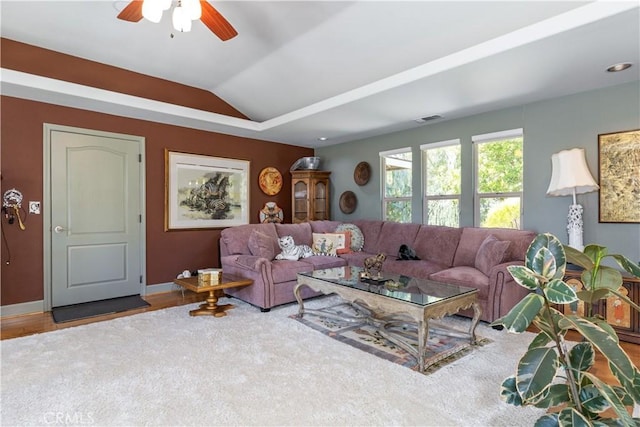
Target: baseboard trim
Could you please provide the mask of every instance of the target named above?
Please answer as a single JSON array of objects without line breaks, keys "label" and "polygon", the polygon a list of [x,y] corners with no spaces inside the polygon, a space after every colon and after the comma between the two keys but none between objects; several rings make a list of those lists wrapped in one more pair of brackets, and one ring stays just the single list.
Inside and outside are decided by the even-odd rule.
[{"label": "baseboard trim", "polygon": [[40,313],[44,312],[44,300],[39,300],[37,301],[32,301],[28,302],[9,305],[5,305],[0,307],[0,317],[7,317],[27,314],[36,313]]},{"label": "baseboard trim", "polygon": [[169,292],[174,291],[180,289],[180,287],[172,282],[166,282],[168,283],[163,283],[145,286],[145,295],[149,295],[153,294]]},{"label": "baseboard trim", "polygon": [[[44,300],[39,300],[37,301],[33,301],[9,305],[0,306],[0,318],[35,313],[44,313]],[[172,282],[168,282],[153,285],[149,285],[144,288],[144,294],[141,296],[174,291],[180,288]]]}]

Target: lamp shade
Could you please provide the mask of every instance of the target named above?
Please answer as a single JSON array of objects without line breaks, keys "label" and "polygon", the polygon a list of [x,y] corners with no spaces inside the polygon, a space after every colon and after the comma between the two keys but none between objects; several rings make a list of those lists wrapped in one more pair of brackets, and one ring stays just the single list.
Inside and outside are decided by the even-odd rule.
[{"label": "lamp shade", "polygon": [[553,196],[565,196],[585,193],[597,190],[599,187],[590,173],[586,162],[584,149],[580,148],[576,148],[568,150],[564,150],[552,155],[552,177],[546,194]]}]

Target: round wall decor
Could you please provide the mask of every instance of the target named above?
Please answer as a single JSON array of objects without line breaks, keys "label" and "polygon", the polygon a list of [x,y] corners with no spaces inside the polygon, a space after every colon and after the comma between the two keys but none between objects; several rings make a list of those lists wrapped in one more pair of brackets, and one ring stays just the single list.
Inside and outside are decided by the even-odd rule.
[{"label": "round wall decor", "polygon": [[371,172],[370,165],[366,162],[359,162],[354,171],[354,180],[356,184],[361,186],[367,184],[370,178]]},{"label": "round wall decor", "polygon": [[278,194],[281,190],[283,183],[283,179],[281,174],[276,168],[272,167],[266,167],[260,172],[259,179],[259,187],[265,194],[270,195],[274,195]]},{"label": "round wall decor", "polygon": [[339,201],[340,208],[343,213],[348,214],[352,213],[356,209],[357,203],[357,198],[355,194],[351,191],[346,191],[341,194]]}]

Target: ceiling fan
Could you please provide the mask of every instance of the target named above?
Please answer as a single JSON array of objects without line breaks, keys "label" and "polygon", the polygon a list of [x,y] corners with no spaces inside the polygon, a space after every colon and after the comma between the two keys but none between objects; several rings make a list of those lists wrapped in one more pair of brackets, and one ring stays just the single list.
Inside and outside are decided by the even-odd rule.
[{"label": "ceiling fan", "polygon": [[[189,31],[191,19],[187,18],[187,23],[184,27],[176,21],[176,9],[182,9],[181,3],[189,3],[197,5],[199,3],[201,11],[199,18],[203,23],[207,27],[223,41],[229,40],[238,34],[231,24],[211,5],[206,0],[179,0],[175,9],[173,18],[174,26],[178,31]],[[119,19],[131,22],[138,22],[144,17],[154,22],[159,22],[162,14],[162,10],[168,9],[171,5],[171,0],[165,0],[161,2],[157,0],[146,0],[149,5],[144,5],[145,1],[141,0],[132,0],[128,5],[124,7],[117,17]],[[152,17],[149,17],[148,6],[152,4],[155,9],[151,10]],[[165,6],[157,9],[158,3],[166,3]]]}]

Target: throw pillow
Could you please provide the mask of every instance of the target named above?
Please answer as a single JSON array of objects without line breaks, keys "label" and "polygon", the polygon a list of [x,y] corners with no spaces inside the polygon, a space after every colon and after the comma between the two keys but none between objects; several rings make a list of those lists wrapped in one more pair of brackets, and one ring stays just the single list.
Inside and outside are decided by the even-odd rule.
[{"label": "throw pillow", "polygon": [[364,236],[362,232],[359,227],[354,224],[345,223],[338,226],[335,231],[338,232],[351,231],[351,250],[357,252],[361,251],[364,245]]},{"label": "throw pillow", "polygon": [[337,251],[338,247],[344,248],[345,242],[344,234],[334,233],[313,233],[313,237],[312,250],[315,255],[337,256]]},{"label": "throw pillow", "polygon": [[343,254],[352,253],[351,246],[351,231],[343,231],[345,232],[335,233],[338,234],[343,234],[344,236],[344,244],[342,247],[338,247],[336,251],[338,255]]},{"label": "throw pillow", "polygon": [[487,276],[489,276],[490,270],[495,266],[503,262],[504,257],[508,249],[511,242],[509,241],[499,241],[493,234],[488,235],[480,246],[476,255],[475,262],[475,268],[481,271]]},{"label": "throw pillow", "polygon": [[249,236],[248,245],[250,251],[253,256],[256,256],[270,260],[274,259],[276,254],[280,252],[280,250],[277,241],[273,238],[257,230],[253,230]]}]

